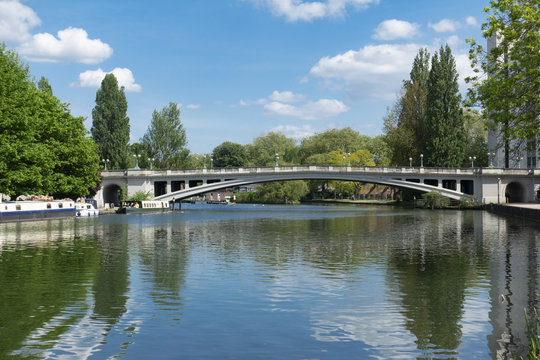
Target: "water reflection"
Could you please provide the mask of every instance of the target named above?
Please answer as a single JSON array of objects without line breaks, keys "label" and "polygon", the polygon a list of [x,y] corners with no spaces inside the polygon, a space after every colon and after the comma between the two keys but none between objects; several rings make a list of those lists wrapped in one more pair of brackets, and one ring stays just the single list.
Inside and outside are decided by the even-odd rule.
[{"label": "water reflection", "polygon": [[170,358],[180,353],[187,358],[367,358],[476,358],[511,359],[511,352],[522,352],[520,345],[526,338],[523,310],[538,308],[539,227],[515,219],[499,217],[485,212],[438,212],[384,208],[315,209],[312,213],[294,208],[256,208],[243,212],[241,206],[232,212],[199,210],[148,216],[135,215],[0,225],[0,358],[10,355],[21,358],[146,358],[159,353]]}]

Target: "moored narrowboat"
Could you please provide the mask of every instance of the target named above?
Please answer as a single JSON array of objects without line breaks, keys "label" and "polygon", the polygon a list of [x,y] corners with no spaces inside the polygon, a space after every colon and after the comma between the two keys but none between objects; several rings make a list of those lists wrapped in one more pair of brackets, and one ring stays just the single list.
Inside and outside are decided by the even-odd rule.
[{"label": "moored narrowboat", "polygon": [[75,206],[75,202],[71,200],[52,200],[50,201],[18,201],[0,202],[0,222],[32,221],[34,220],[63,218],[70,217],[74,217],[76,212]]},{"label": "moored narrowboat", "polygon": [[135,213],[153,211],[165,211],[170,210],[169,202],[163,201],[125,201],[121,203],[121,207],[117,211],[117,213],[122,214],[131,213]]}]

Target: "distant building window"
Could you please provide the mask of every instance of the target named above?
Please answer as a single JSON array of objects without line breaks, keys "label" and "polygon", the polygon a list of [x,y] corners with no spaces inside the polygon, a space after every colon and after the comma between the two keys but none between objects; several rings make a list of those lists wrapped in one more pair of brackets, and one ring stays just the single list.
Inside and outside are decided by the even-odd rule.
[{"label": "distant building window", "polygon": [[58,205],[60,205],[57,207],[62,208],[63,208],[63,203],[59,203]]},{"label": "distant building window", "polygon": [[16,210],[21,210],[21,205],[16,205]]},{"label": "distant building window", "polygon": [[50,203],[47,204],[47,209],[51,209],[52,208],[52,204]]}]

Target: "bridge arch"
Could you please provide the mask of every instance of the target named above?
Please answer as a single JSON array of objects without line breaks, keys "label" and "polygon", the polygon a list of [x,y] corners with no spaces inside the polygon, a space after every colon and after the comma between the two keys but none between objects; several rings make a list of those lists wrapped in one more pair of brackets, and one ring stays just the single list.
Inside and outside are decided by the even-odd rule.
[{"label": "bridge arch", "polygon": [[521,183],[517,181],[514,181],[509,183],[506,187],[505,192],[505,197],[508,203],[516,203],[525,202],[526,198],[525,187]]},{"label": "bridge arch", "polygon": [[111,184],[107,184],[103,189],[103,199],[104,203],[112,203],[116,206],[120,206],[120,196],[121,186],[115,183]]},{"label": "bridge arch", "polygon": [[179,200],[217,190],[251,184],[279,181],[298,180],[331,180],[352,181],[378,184],[410,189],[425,192],[436,191],[447,197],[456,200],[466,199],[473,200],[473,196],[450,189],[442,188],[422,183],[374,176],[354,174],[344,172],[342,173],[329,173],[324,175],[307,173],[277,173],[273,175],[264,175],[241,178],[215,183],[207,184],[158,196],[154,198],[155,200],[170,201],[173,199]]}]

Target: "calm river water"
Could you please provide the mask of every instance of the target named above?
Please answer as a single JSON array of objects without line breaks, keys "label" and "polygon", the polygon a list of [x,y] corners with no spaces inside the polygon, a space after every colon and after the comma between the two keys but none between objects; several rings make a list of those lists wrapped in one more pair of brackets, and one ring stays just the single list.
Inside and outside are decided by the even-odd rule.
[{"label": "calm river water", "polygon": [[179,212],[121,215],[0,225],[0,359],[383,359],[440,358],[483,359],[510,358],[509,351],[521,351],[516,344],[526,343],[524,312],[538,306],[540,225],[515,218],[502,217],[481,211],[433,211],[387,207],[273,206],[236,205],[232,206],[192,205]]}]

